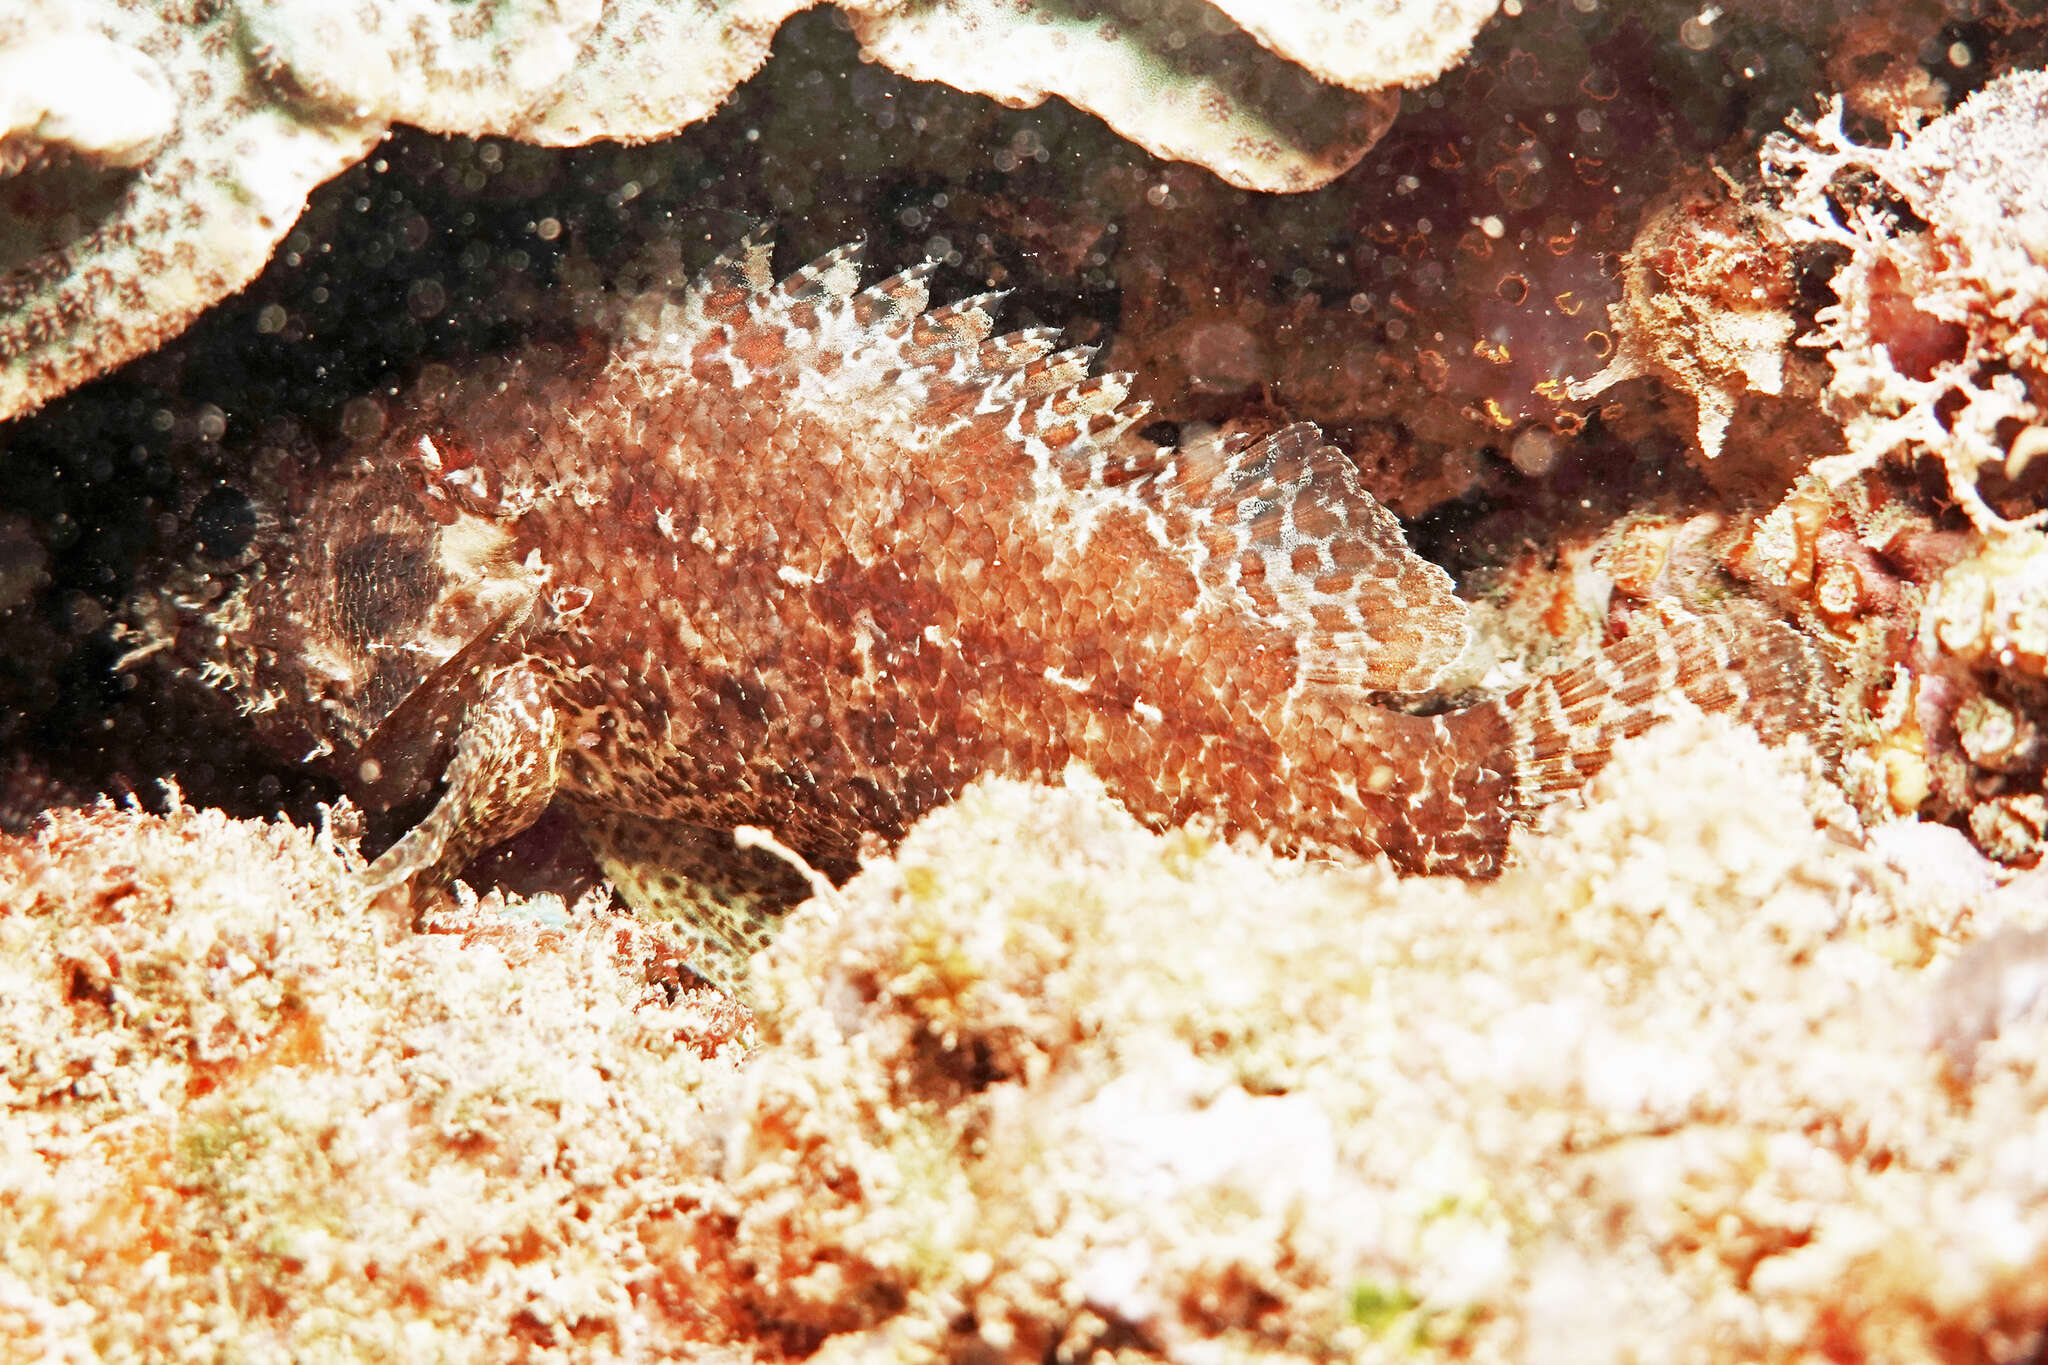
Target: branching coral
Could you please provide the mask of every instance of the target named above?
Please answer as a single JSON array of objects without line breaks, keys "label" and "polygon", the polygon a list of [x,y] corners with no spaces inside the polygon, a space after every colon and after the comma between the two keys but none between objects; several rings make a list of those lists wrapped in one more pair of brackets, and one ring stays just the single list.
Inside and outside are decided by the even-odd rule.
[{"label": "branching coral", "polygon": [[1826,402],[1845,427],[1848,452],[1816,462],[1815,471],[1832,482],[1851,477],[1895,453],[1929,453],[1944,464],[1951,492],[1981,530],[2005,530],[2048,523],[2048,509],[2012,518],[1987,501],[1983,477],[1992,470],[2003,485],[2019,484],[2042,445],[2048,398],[2048,203],[2040,171],[2048,147],[2048,72],[2022,72],[1994,82],[1943,118],[1879,146],[1860,145],[1846,132],[1839,102],[1815,124],[1766,144],[1764,166],[1782,188],[1785,233],[1796,243],[1825,245],[1846,255],[1832,282],[1838,302],[1819,311],[1816,343],[1825,345],[1833,373]]},{"label": "branching coral", "polygon": [[[0,417],[18,414],[154,346],[256,274],[315,186],[360,156],[396,122],[448,133],[503,135],[551,145],[660,138],[705,117],[764,62],[779,23],[815,0],[489,0],[366,0],[349,7],[302,0],[163,5],[151,0],[39,0],[0,30],[0,73],[9,74],[0,115],[0,174],[57,150],[104,172],[87,178],[40,169],[33,192],[15,195],[13,232],[26,246],[0,265]],[[1398,102],[1389,87],[1426,80],[1459,58],[1494,0],[1330,0],[1283,17],[1249,5],[1245,28],[1202,0],[1074,6],[965,0],[849,0],[841,6],[868,53],[904,72],[1023,105],[1061,94],[1159,155],[1197,161],[1240,186],[1292,191],[1321,185],[1356,162],[1385,128]]]},{"label": "branching coral", "polygon": [[[1778,505],[1760,517],[1744,513],[1721,550],[1725,565],[1840,648],[1848,729],[1847,783],[1866,812],[1889,810],[1966,823],[1986,851],[2023,864],[2038,858],[2048,822],[2034,730],[2044,701],[2039,571],[2042,488],[2043,402],[2048,400],[2048,201],[2040,193],[2048,72],[2011,73],[1922,127],[1929,90],[1920,68],[1846,63],[1873,82],[1830,104],[1822,118],[1765,140],[1761,182],[1706,181],[1674,195],[1646,218],[1629,255],[1616,361],[1579,395],[1639,373],[1657,376],[1697,399],[1699,447],[1718,455],[1732,415],[1746,414],[1734,446]],[[1948,497],[1969,517],[1969,531],[1943,526],[1911,464],[1938,461]],[[1875,145],[1853,140],[1849,111],[1901,121],[1906,129]],[[1884,45],[1866,32],[1851,49],[1882,53]]]}]

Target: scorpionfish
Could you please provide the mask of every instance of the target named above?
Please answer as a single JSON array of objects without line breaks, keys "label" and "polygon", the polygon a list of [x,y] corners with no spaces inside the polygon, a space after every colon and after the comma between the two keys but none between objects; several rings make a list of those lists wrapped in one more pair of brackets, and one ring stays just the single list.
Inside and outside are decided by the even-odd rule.
[{"label": "scorpionfish", "polygon": [[735,857],[731,830],[758,826],[833,878],[850,874],[865,840],[889,839],[984,775],[1055,781],[1080,762],[1144,823],[1252,832],[1280,851],[1383,855],[1401,870],[1483,877],[1498,870],[1514,826],[1600,769],[1616,739],[1652,725],[1670,695],[1743,717],[1774,738],[1822,724],[1821,665],[1798,633],[1755,615],[1652,620],[1584,665],[1467,709],[1426,715],[1385,702],[1430,691],[1467,646],[1467,608],[1312,425],[1160,448],[1139,439],[1128,374],[1090,374],[1092,354],[1043,329],[993,334],[993,293],[930,308],[925,265],[861,288],[858,246],[839,249],[777,283],[766,244],[748,240],[693,280],[621,300],[591,342],[529,350],[419,385],[382,429],[338,453],[273,451],[258,479],[261,521],[230,589],[203,606],[199,670],[277,735],[329,756],[373,802],[438,799],[369,869],[377,887],[438,884],[560,802],[627,903],[678,925],[700,973],[725,982],[804,888],[780,862]]}]

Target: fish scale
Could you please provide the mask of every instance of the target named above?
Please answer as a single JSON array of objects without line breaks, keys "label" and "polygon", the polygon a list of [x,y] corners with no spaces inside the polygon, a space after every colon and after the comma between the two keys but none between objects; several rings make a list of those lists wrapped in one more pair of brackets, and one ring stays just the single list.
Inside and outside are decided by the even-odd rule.
[{"label": "fish scale", "polygon": [[232,688],[264,730],[324,755],[385,803],[441,792],[429,814],[372,865],[376,885],[429,887],[561,802],[629,904],[675,923],[704,975],[724,982],[806,887],[788,868],[736,855],[727,831],[757,825],[833,877],[984,775],[1052,781],[1082,763],[1143,822],[1253,833],[1280,851],[1384,855],[1403,871],[1492,875],[1518,822],[1597,772],[1617,739],[1652,725],[1673,696],[1742,716],[1771,738],[1826,729],[1825,668],[1803,636],[1757,615],[1653,618],[1584,666],[1467,710],[1426,716],[1375,703],[1386,694],[1426,694],[1465,649],[1471,625],[1446,573],[1410,551],[1397,524],[1313,426],[1154,450],[1127,434],[1147,416],[1126,375],[1090,375],[1091,348],[1061,350],[1045,330],[992,336],[996,295],[930,309],[924,265],[861,289],[857,247],[841,248],[777,285],[765,243],[748,241],[679,292],[639,299],[604,336],[574,349],[537,347],[413,393],[379,434],[343,453],[301,450],[268,470],[255,566],[195,617],[204,676]]}]

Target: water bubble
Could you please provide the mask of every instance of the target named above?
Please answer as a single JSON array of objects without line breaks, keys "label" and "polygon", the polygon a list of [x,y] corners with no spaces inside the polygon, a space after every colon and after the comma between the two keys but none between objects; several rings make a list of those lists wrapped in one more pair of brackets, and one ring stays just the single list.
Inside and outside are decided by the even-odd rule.
[{"label": "water bubble", "polygon": [[220,559],[232,559],[242,554],[254,538],[256,527],[256,514],[247,496],[231,487],[217,487],[202,497],[195,508],[191,520],[191,530],[198,549],[205,555]]},{"label": "water bubble", "polygon": [[350,440],[371,440],[381,434],[385,425],[385,416],[382,406],[373,399],[366,397],[359,397],[347,403],[342,410],[340,425],[342,434]]},{"label": "water bubble", "polygon": [[413,281],[408,290],[407,309],[412,316],[422,319],[433,317],[442,311],[447,301],[447,292],[440,279],[429,277]]},{"label": "water bubble", "polygon": [[1518,434],[1508,447],[1507,458],[1523,476],[1534,478],[1546,474],[1555,466],[1560,448],[1560,443],[1554,434],[1542,427],[1532,427]]},{"label": "water bubble", "polygon": [[1717,7],[1709,6],[1681,23],[1678,36],[1682,45],[1693,51],[1704,51],[1713,46],[1715,39],[1713,27],[1722,12]]}]

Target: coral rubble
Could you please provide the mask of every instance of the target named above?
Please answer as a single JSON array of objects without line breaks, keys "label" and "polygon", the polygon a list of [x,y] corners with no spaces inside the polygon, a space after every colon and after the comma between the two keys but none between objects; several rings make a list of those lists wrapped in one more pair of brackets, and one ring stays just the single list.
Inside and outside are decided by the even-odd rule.
[{"label": "coral rubble", "polygon": [[660,1271],[648,1259],[676,1224],[680,1190],[698,1173],[699,1076],[731,1070],[745,1019],[708,993],[671,998],[649,941],[632,926],[549,902],[469,905],[421,936],[364,915],[352,856],[314,832],[175,807],[163,818],[109,808],[63,815],[31,840],[0,843],[0,976],[8,1003],[0,1031],[0,1353],[11,1359],[206,1359],[271,1349],[275,1359],[486,1359],[577,1341],[639,1351],[696,1334],[636,1305],[682,1271],[673,1245]]},{"label": "coral rubble", "polygon": [[[1146,833],[1083,778],[1060,790],[991,782],[926,820],[893,855],[807,908],[755,966],[758,1043],[715,996],[676,994],[633,924],[554,901],[460,903],[414,938],[360,912],[347,848],[312,833],[191,811],[61,813],[31,839],[0,843],[0,972],[16,1006],[1,1023],[0,1330],[35,1354],[158,1359],[257,1349],[349,1359],[904,1360],[1460,1358],[1490,1360],[1937,1358],[1958,1338],[2039,1342],[2048,1256],[2048,1102],[2036,1056],[2039,899],[2004,890],[1968,846],[1880,836],[1886,856],[1855,851],[1812,778],[1741,731],[1693,712],[1624,747],[1583,806],[1522,840],[1520,864],[1488,885],[1292,863],[1192,831]],[[2005,935],[1945,966],[1994,923]]]}]

